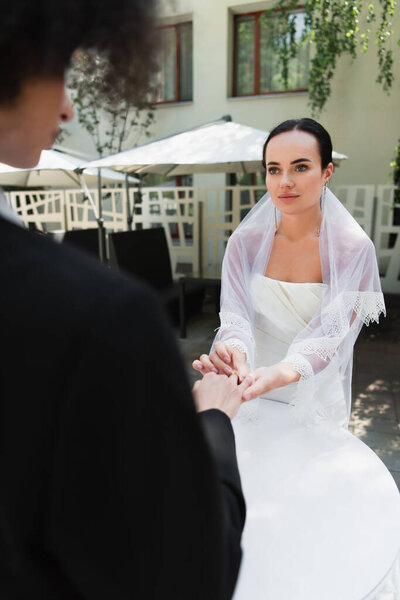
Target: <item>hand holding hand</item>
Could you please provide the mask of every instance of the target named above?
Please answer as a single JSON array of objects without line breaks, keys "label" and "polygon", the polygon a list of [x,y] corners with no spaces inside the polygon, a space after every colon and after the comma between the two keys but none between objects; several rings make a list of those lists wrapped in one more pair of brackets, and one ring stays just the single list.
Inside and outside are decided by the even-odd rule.
[{"label": "hand holding hand", "polygon": [[236,372],[240,382],[243,381],[249,372],[246,362],[246,355],[242,352],[235,348],[231,348],[226,344],[218,340],[215,344],[215,349],[209,355],[205,354],[201,355],[199,360],[193,361],[192,365],[195,370],[199,371],[204,375],[207,373],[212,372],[220,374],[224,374],[229,376]]},{"label": "hand holding hand", "polygon": [[252,382],[251,378],[247,377],[242,383],[238,385],[238,378],[236,374],[229,377],[225,375],[218,375],[212,371],[204,375],[203,379],[195,382],[193,389],[193,395],[197,411],[199,412],[210,409],[218,409],[225,413],[231,419],[234,417],[242,402],[243,395]]},{"label": "hand holding hand", "polygon": [[267,393],[273,389],[284,386],[297,381],[300,377],[299,373],[295,371],[290,363],[281,362],[271,366],[257,368],[252,374],[254,382],[251,386],[246,389],[242,400],[247,401]]}]

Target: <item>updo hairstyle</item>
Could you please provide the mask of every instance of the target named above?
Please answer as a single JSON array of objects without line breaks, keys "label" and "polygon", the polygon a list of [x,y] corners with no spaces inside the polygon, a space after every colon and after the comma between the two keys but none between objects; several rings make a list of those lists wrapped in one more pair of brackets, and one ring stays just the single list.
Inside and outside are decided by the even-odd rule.
[{"label": "updo hairstyle", "polygon": [[263,146],[262,157],[262,162],[264,169],[266,169],[265,154],[268,143],[274,137],[285,132],[297,130],[306,132],[314,136],[317,140],[321,162],[322,169],[325,169],[332,160],[332,142],[329,134],[323,126],[316,121],[310,118],[302,118],[300,119],[292,119],[284,121],[273,129],[269,134]]}]

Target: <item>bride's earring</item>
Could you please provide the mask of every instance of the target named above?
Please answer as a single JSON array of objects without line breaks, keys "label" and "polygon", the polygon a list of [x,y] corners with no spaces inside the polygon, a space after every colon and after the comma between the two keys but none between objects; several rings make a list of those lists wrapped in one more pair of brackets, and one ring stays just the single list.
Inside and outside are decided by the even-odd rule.
[{"label": "bride's earring", "polygon": [[321,209],[322,215],[324,212],[325,202],[327,186],[327,182],[326,184],[325,182],[322,195]]},{"label": "bride's earring", "polygon": [[275,226],[275,233],[276,235],[278,229],[277,214],[277,210],[275,205],[274,210]]}]

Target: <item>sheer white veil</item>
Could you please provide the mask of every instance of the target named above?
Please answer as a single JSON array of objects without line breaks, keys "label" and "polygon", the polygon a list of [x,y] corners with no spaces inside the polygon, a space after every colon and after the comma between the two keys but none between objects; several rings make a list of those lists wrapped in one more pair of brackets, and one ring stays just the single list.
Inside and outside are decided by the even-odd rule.
[{"label": "sheer white veil", "polygon": [[[326,285],[325,293],[320,307],[303,330],[295,337],[284,360],[291,363],[301,376],[292,402],[300,419],[309,423],[322,419],[329,419],[347,425],[351,407],[351,382],[353,347],[362,326],[378,320],[381,312],[386,313],[374,247],[370,239],[333,193],[327,189],[324,201],[319,241],[323,281]],[[255,350],[254,335],[255,316],[250,294],[252,278],[255,274],[265,274],[275,234],[274,205],[268,193],[253,208],[233,233],[228,242],[222,268],[221,311],[221,326],[214,341],[221,340],[246,352],[250,369],[254,369]],[[340,389],[334,394],[320,394],[321,390],[328,384],[333,374],[340,383]]]}]

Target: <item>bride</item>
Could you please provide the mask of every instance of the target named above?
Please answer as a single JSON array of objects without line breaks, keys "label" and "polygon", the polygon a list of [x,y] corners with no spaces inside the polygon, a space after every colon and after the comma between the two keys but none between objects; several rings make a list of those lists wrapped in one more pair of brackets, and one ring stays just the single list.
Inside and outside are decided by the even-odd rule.
[{"label": "bride", "polygon": [[[250,373],[253,381],[243,396],[244,402],[234,422],[239,463],[247,505],[247,521],[243,539],[244,555],[235,600],[322,600],[394,599],[400,597],[399,572],[396,557],[400,547],[399,495],[393,479],[374,453],[347,431],[351,407],[351,380],[353,347],[362,326],[378,319],[385,309],[374,247],[370,239],[327,187],[333,172],[331,136],[314,120],[305,118],[283,122],[270,132],[262,150],[268,194],[256,204],[229,239],[222,268],[221,325],[209,355],[203,354],[192,366],[203,374],[211,370],[223,374],[237,373],[240,381]],[[378,498],[377,488],[386,492]]]}]

